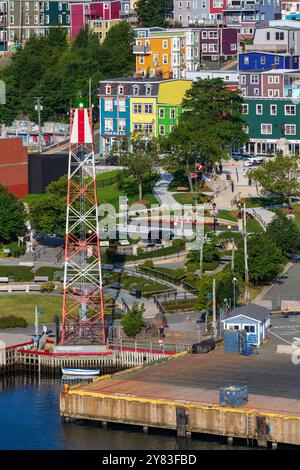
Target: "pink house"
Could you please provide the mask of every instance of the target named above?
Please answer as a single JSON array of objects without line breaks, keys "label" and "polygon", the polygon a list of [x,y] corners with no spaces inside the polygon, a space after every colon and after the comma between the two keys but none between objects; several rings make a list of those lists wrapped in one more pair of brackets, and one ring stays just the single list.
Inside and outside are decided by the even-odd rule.
[{"label": "pink house", "polygon": [[109,1],[107,0],[105,1],[77,3],[70,3],[71,29],[71,37],[75,37],[82,28],[84,28],[88,20],[105,20],[120,19],[121,9],[121,0],[113,0]]}]

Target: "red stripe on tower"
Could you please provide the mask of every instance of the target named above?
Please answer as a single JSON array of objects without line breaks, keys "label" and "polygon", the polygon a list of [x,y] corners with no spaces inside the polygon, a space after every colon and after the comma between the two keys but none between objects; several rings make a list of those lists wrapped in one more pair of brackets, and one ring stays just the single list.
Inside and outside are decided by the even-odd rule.
[{"label": "red stripe on tower", "polygon": [[78,114],[78,144],[84,144],[85,142],[85,114],[86,110],[84,109],[79,109],[77,110]]}]

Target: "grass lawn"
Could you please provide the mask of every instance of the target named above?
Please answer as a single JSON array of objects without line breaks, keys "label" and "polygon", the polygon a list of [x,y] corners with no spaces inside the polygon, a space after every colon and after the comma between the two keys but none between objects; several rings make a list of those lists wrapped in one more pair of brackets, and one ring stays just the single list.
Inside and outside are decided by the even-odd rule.
[{"label": "grass lawn", "polygon": [[24,266],[0,266],[0,277],[12,277],[14,282],[22,282],[31,281],[33,278],[33,272],[32,272],[30,267]]},{"label": "grass lawn", "polygon": [[172,269],[170,268],[155,266],[153,266],[153,270],[161,272],[161,273],[165,273],[173,277],[179,277],[185,274],[186,272],[187,271],[183,268]]},{"label": "grass lawn", "polygon": [[36,201],[39,201],[44,199],[48,197],[49,196],[45,193],[41,194],[30,194],[26,195],[23,199],[24,202],[29,203]]},{"label": "grass lawn", "polygon": [[35,318],[35,305],[44,308],[44,314],[40,315],[39,318],[40,322],[47,323],[53,322],[53,316],[56,315],[61,316],[63,296],[31,294],[27,295],[1,294],[0,297],[0,316],[14,315],[16,316],[25,318],[30,325],[34,324]]},{"label": "grass lawn", "polygon": [[250,233],[262,233],[263,231],[263,229],[259,222],[255,219],[247,219],[246,224],[247,228],[247,232]]},{"label": "grass lawn", "polygon": [[220,218],[226,220],[237,222],[237,211],[231,211],[223,210],[219,210],[218,214],[218,218]]},{"label": "grass lawn", "polygon": [[169,289],[169,287],[164,285],[163,284],[154,282],[140,277],[130,276],[123,276],[121,280],[121,285],[123,289],[129,290],[132,288],[139,290],[143,293],[157,292],[164,291]]},{"label": "grass lawn", "polygon": [[[49,281],[58,280],[59,280],[61,273],[63,273],[63,269],[61,269],[54,267],[42,267],[38,268],[35,275],[38,276],[48,276],[49,280]],[[59,273],[59,274],[58,278],[56,275],[53,279],[54,273]]]},{"label": "grass lawn", "polygon": [[262,197],[254,197],[252,198],[247,198],[244,200],[247,208],[263,207],[268,206],[281,204],[286,203],[288,203],[288,199],[284,198],[276,197],[270,197],[266,198]]},{"label": "grass lawn", "polygon": [[197,203],[201,203],[210,202],[211,198],[212,197],[201,193],[200,194],[196,193],[184,192],[186,193],[179,193],[173,194],[174,199],[180,204],[186,204],[195,205],[196,201],[195,196],[197,196]]},{"label": "grass lawn", "polygon": [[[214,261],[207,262],[203,261],[203,271],[214,271],[219,265],[219,261],[216,260]],[[200,269],[200,262],[190,261],[189,260],[186,264],[186,265],[188,272],[194,272]]]}]

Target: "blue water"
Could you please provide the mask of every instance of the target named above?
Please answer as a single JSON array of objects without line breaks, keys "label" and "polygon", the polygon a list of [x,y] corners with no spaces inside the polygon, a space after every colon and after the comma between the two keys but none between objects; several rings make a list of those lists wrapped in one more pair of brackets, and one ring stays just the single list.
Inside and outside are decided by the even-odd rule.
[{"label": "blue water", "polygon": [[111,425],[106,429],[101,428],[98,423],[87,424],[77,423],[71,423],[63,424],[60,419],[59,412],[59,394],[61,387],[59,380],[20,376],[12,379],[0,379],[0,450],[61,450],[68,449],[99,450],[150,449],[154,450],[199,449],[229,449],[229,447],[218,442],[211,442],[197,439],[187,440],[177,439],[173,433],[162,433],[158,431],[152,431],[147,435],[143,434],[140,429],[128,427],[118,427]]}]

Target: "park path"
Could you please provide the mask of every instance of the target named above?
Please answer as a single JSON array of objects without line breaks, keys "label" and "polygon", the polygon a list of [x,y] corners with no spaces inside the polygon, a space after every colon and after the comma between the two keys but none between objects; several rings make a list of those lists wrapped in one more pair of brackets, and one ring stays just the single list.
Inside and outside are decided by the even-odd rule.
[{"label": "park path", "polygon": [[156,183],[153,189],[153,194],[158,200],[161,206],[166,206],[170,209],[174,209],[174,210],[182,208],[182,204],[178,203],[174,198],[172,194],[168,189],[168,188],[174,177],[172,174],[162,169],[161,168],[160,173],[161,173],[160,178]]}]

